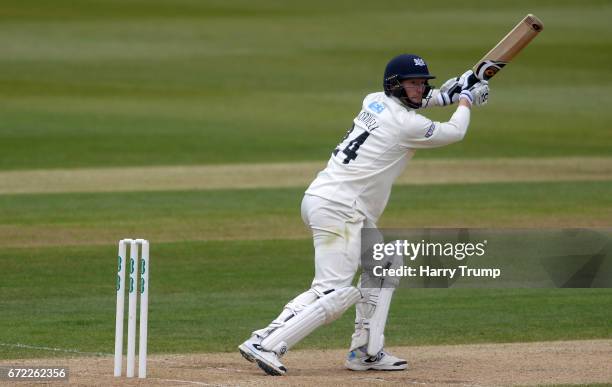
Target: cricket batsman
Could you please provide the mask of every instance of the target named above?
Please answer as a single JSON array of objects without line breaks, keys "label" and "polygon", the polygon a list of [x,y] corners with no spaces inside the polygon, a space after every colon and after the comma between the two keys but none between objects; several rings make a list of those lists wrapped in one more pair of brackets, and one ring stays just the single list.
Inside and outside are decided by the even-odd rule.
[{"label": "cricket batsman", "polygon": [[[471,107],[487,104],[489,89],[486,81],[481,81],[470,87],[467,80],[472,74],[471,69],[459,77],[450,78],[440,89],[433,89],[429,82],[434,76],[430,74],[425,60],[417,55],[403,54],[391,59],[384,72],[383,91],[367,95],[350,129],[332,153],[326,168],[320,172],[305,192],[301,207],[302,220],[312,232],[315,254],[315,275],[311,287],[286,304],[280,315],[266,327],[253,332],[251,337],[239,346],[240,354],[249,361],[254,362],[268,375],[284,375],[288,370],[280,361],[289,349],[320,326],[335,320],[356,303],[355,328],[345,365],[348,369],[356,371],[374,370],[389,371],[407,369],[407,361],[392,355],[384,350],[384,331],[392,293],[380,288],[368,288],[352,285],[354,277],[360,266],[361,228],[374,228],[388,201],[393,183],[401,174],[417,149],[435,148],[457,142],[464,138],[470,121]],[[435,106],[446,106],[458,102],[458,106],[448,122],[435,122],[418,113],[419,109]]]}]

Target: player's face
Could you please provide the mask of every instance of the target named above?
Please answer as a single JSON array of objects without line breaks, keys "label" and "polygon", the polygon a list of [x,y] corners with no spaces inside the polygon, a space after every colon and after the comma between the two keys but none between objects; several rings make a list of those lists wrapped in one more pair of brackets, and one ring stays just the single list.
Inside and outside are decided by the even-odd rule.
[{"label": "player's face", "polygon": [[423,95],[426,85],[427,80],[423,78],[417,78],[413,79],[407,79],[402,81],[401,83],[405,90],[408,97],[412,102],[416,103],[420,103],[423,97]]}]

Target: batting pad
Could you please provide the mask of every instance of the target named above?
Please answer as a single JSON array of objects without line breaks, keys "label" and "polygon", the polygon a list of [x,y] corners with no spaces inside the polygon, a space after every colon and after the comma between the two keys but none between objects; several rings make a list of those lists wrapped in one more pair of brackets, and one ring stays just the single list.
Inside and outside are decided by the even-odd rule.
[{"label": "batting pad", "polygon": [[394,288],[384,288],[380,290],[376,306],[373,316],[369,320],[369,324],[370,330],[367,351],[368,355],[375,356],[383,349],[384,343],[384,331],[388,315],[390,305],[394,290]]},{"label": "batting pad", "polygon": [[332,292],[320,298],[312,304],[308,306],[298,314],[290,319],[283,325],[275,330],[260,343],[264,350],[273,351],[280,355],[284,354],[286,350],[290,348],[308,335],[321,325],[330,323],[340,317],[348,308],[356,303],[361,297],[360,291],[354,287],[346,287]]}]

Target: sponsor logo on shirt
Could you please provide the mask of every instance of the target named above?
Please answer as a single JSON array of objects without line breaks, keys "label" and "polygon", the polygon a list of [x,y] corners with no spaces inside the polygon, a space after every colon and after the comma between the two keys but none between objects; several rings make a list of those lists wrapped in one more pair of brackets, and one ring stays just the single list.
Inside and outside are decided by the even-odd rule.
[{"label": "sponsor logo on shirt", "polygon": [[431,125],[425,134],[425,138],[428,138],[432,136],[435,129],[435,123],[432,123]]},{"label": "sponsor logo on shirt", "polygon": [[368,108],[377,113],[379,114],[386,108],[381,103],[374,101],[368,105]]}]

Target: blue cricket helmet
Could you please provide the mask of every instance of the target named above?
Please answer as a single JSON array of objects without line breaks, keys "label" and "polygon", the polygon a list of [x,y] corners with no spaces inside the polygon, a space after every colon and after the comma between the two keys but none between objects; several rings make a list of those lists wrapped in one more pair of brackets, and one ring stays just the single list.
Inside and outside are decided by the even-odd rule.
[{"label": "blue cricket helmet", "polygon": [[[388,96],[393,96],[399,99],[401,102],[409,107],[416,109],[421,107],[422,103],[415,103],[411,101],[406,94],[404,89],[401,85],[401,81],[408,79],[415,78],[433,79],[436,77],[429,73],[427,65],[422,57],[412,54],[403,54],[395,57],[389,61],[385,69],[383,85],[384,92]],[[426,88],[423,94],[424,98],[428,96],[431,90],[431,86],[426,82]]]}]

